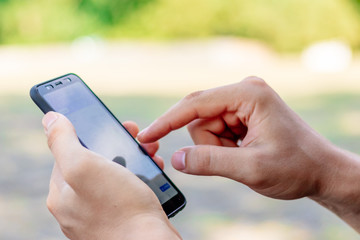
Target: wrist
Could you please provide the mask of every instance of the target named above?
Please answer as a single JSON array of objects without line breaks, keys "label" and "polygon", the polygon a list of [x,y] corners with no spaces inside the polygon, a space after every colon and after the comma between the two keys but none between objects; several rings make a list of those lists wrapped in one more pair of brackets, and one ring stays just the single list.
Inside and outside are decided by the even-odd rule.
[{"label": "wrist", "polygon": [[321,177],[319,178],[318,191],[313,195],[309,197],[328,209],[333,212],[359,232],[360,232],[360,157],[354,154],[341,149],[331,144],[327,144],[324,150],[325,153],[322,158],[323,166],[321,173]]},{"label": "wrist", "polygon": [[148,213],[144,214],[139,214],[127,219],[126,222],[110,233],[106,239],[111,240],[117,240],[121,239],[128,240],[140,239],[157,240],[169,239],[173,240],[180,240],[181,238],[180,234],[176,230],[169,221],[165,214],[159,213],[153,214]]}]

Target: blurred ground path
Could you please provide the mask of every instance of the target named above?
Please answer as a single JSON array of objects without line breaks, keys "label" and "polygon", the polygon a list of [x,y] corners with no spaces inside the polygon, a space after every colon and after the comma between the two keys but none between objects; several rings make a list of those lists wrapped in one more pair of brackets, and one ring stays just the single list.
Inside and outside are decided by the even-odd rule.
[{"label": "blurred ground path", "polygon": [[[341,72],[323,74],[311,72],[302,62],[300,56],[282,56],[255,42],[227,38],[210,40],[166,43],[132,42],[106,42],[91,38],[81,38],[70,44],[35,46],[0,46],[0,235],[0,239],[15,240],[35,239],[42,240],[65,239],[58,225],[46,208],[48,185],[53,165],[53,159],[48,149],[41,124],[41,113],[28,97],[29,89],[35,84],[71,72],[79,74],[101,97],[120,120],[134,120],[141,128],[145,127],[177,101],[179,97],[192,91],[236,82],[249,75],[261,76],[284,97],[292,97],[287,103],[316,130],[334,143],[351,151],[359,153],[360,139],[360,104],[360,58],[356,58]],[[359,239],[358,234],[333,214],[308,199],[281,201],[263,197],[237,182],[217,177],[203,177],[183,174],[173,169],[169,161],[174,151],[193,144],[185,128],[170,134],[162,139],[159,153],[166,161],[165,171],[183,192],[188,200],[187,207],[171,221],[185,239],[189,240],[267,239],[312,240],[316,239],[351,240]],[[341,93],[325,95],[317,94],[336,91]],[[104,96],[111,93],[117,96]],[[139,96],[140,94],[157,96]],[[355,92],[350,94],[340,92]]]},{"label": "blurred ground path", "polygon": [[28,94],[30,87],[37,83],[71,72],[78,74],[98,93],[107,94],[182,95],[194,91],[236,82],[249,75],[256,75],[264,78],[282,96],[294,96],[326,92],[343,91],[360,92],[360,58],[355,58],[346,70],[330,74],[323,74],[311,72],[302,64],[300,56],[280,56],[257,42],[227,38],[197,41],[188,41],[165,43],[135,42],[110,42],[89,38],[82,38],[70,44],[33,46],[0,46],[0,94],[11,93],[21,93]]}]

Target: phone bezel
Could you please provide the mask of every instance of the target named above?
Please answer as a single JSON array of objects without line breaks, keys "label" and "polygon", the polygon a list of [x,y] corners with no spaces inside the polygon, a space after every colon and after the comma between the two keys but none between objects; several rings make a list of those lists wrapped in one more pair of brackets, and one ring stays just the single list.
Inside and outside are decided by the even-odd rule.
[{"label": "phone bezel", "polygon": [[[81,82],[95,97],[99,102],[99,104],[103,106],[117,122],[129,135],[131,139],[136,142],[140,149],[156,164],[155,162],[147,153],[143,148],[127,130],[116,117],[103,102],[91,89],[79,76],[73,73],[71,73],[43,82],[32,87],[30,91],[30,95],[35,104],[39,107],[41,111],[45,114],[50,111],[54,111],[54,110],[43,97],[43,95],[52,91],[55,91],[68,85],[64,85],[55,87],[51,90],[44,92],[43,88],[45,88],[45,86],[57,81],[68,78],[71,79],[72,84],[75,82]],[[169,178],[164,172],[161,168],[156,165],[162,173],[166,179],[174,188],[178,193],[178,194],[173,197],[166,202],[162,204],[163,209],[169,218],[174,216],[186,206],[186,200],[184,196],[176,186]]]}]

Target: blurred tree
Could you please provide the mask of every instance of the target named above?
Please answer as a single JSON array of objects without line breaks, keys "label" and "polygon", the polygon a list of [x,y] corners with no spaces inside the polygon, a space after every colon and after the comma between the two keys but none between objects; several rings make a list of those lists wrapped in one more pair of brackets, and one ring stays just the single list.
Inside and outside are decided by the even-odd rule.
[{"label": "blurred tree", "polygon": [[[4,4],[10,0],[0,0],[0,23],[3,19],[2,15],[3,11],[2,10],[4,5],[6,5]],[[3,34],[3,27],[1,23],[0,26],[0,43],[2,42],[4,37]]]},{"label": "blurred tree", "polygon": [[354,4],[358,11],[360,11],[360,0],[348,0]]},{"label": "blurred tree", "polygon": [[117,24],[126,18],[130,14],[135,11],[147,4],[155,0],[78,0],[78,4],[79,10],[85,11],[89,14],[93,16],[97,17],[100,22],[107,25],[113,25]]},{"label": "blurred tree", "polygon": [[0,0],[0,43],[28,43],[65,41],[73,39],[79,36],[90,34],[107,35],[127,17],[136,11],[154,0],[58,0],[33,0],[29,1],[17,0]]},{"label": "blurred tree", "polygon": [[187,38],[217,36],[236,36],[256,39],[264,41],[276,49],[282,51],[298,51],[311,42],[332,39],[341,39],[348,43],[355,48],[360,47],[360,24],[359,12],[355,11],[350,1],[355,0],[225,0],[158,0],[153,4],[144,8],[129,17],[126,23],[120,26],[119,36],[148,36],[158,38]]},{"label": "blurred tree", "polygon": [[360,0],[214,0],[50,0],[0,0],[0,43],[29,43],[69,41],[77,37],[85,35],[99,35],[106,38],[142,38],[163,39],[200,38],[216,36],[230,36],[250,38],[260,40],[280,51],[298,51],[315,41],[333,39],[343,40],[351,45],[355,49],[360,49]]}]

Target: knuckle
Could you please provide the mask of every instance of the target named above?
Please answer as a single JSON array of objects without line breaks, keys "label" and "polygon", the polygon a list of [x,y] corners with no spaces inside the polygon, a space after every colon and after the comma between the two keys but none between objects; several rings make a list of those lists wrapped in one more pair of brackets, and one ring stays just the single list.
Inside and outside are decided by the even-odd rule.
[{"label": "knuckle", "polygon": [[56,211],[58,207],[55,202],[53,197],[52,196],[50,192],[46,200],[46,205],[49,211],[54,215],[56,215],[56,212],[58,211]]},{"label": "knuckle", "polygon": [[60,226],[61,230],[67,238],[72,239],[73,239],[74,232],[76,232],[75,228],[70,223],[66,222],[62,222],[61,224],[60,222]]},{"label": "knuckle", "polygon": [[49,148],[52,149],[56,142],[58,138],[60,133],[61,133],[58,128],[54,127],[49,134],[48,137],[47,141],[48,145]]},{"label": "knuckle", "polygon": [[262,79],[258,77],[252,76],[246,78],[239,84],[243,84],[242,87],[244,87],[248,93],[251,93],[256,99],[258,104],[264,104],[268,102],[273,98],[274,94],[274,92],[270,86]]},{"label": "knuckle", "polygon": [[210,152],[211,150],[212,149],[207,146],[203,146],[195,149],[197,150],[192,153],[194,154],[192,157],[197,160],[193,162],[195,163],[193,167],[197,170],[196,171],[201,173],[205,175],[209,174],[212,168],[212,163],[213,161],[211,156],[213,155]]},{"label": "knuckle", "polygon": [[201,95],[203,95],[201,94],[205,91],[197,91],[193,92],[189,94],[186,96],[185,96],[184,100],[189,101],[193,101],[191,100],[195,99]]},{"label": "knuckle", "polygon": [[247,77],[242,81],[256,86],[267,86],[266,82],[261,78],[256,76],[248,76],[250,77]]},{"label": "knuckle", "polygon": [[245,85],[250,91],[250,88],[253,92],[255,90],[258,92],[263,92],[270,88],[266,82],[262,79],[254,76],[252,76],[244,79],[241,83]]},{"label": "knuckle", "polygon": [[63,126],[55,124],[55,126],[52,126],[50,132],[49,130],[47,140],[48,146],[51,150],[52,149],[57,147],[57,143],[60,142],[61,137],[63,137],[68,134],[72,131],[75,133],[75,130],[73,126],[71,125],[66,126],[66,128]]}]

